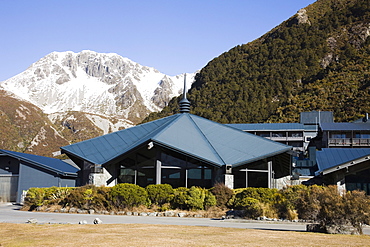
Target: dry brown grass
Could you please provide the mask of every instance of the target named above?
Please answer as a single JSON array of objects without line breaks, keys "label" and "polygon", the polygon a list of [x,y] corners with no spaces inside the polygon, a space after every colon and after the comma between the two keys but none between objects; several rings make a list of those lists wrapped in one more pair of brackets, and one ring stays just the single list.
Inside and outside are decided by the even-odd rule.
[{"label": "dry brown grass", "polygon": [[22,224],[0,223],[0,246],[142,246],[140,247],[149,246],[370,246],[370,236],[332,235],[314,233],[259,230],[211,227],[189,226],[150,225],[138,224],[125,224],[113,225],[109,224],[93,225],[44,225]]}]

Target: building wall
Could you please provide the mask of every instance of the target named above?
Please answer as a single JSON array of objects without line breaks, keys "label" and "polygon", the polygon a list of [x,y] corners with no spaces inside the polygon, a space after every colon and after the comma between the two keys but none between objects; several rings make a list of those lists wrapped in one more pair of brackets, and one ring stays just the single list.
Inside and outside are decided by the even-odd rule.
[{"label": "building wall", "polygon": [[19,174],[19,161],[16,159],[6,156],[0,156],[0,174],[11,175]]},{"label": "building wall", "polygon": [[4,202],[15,201],[17,197],[18,187],[19,162],[18,160],[7,156],[0,156],[0,202]]},{"label": "building wall", "polygon": [[56,186],[59,187],[75,187],[75,178],[61,178],[56,174],[49,171],[38,168],[31,165],[20,163],[19,170],[18,192],[17,195],[17,202],[21,202],[21,197],[24,190],[27,190],[32,187],[39,187],[39,188]]}]

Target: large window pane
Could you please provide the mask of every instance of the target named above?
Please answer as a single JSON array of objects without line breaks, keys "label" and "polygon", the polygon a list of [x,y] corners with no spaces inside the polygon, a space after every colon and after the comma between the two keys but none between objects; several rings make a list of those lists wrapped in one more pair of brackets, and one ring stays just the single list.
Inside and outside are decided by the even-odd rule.
[{"label": "large window pane", "polygon": [[154,159],[150,159],[146,157],[139,155],[137,155],[137,185],[142,186],[140,187],[145,187],[150,184],[154,184],[156,183],[155,178],[155,161]]},{"label": "large window pane", "polygon": [[185,181],[186,164],[185,160],[181,159],[181,157],[175,157],[167,153],[163,152],[162,151],[161,158],[161,167],[162,165],[161,174],[161,183],[164,184],[169,184],[173,187],[184,187],[186,186]]}]

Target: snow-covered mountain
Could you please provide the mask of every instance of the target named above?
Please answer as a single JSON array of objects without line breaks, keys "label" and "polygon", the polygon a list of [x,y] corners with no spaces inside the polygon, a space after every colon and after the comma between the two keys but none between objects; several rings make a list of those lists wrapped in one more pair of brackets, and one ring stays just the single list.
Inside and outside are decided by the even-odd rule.
[{"label": "snow-covered mountain", "polygon": [[[136,124],[145,118],[150,112],[159,111],[168,103],[171,98],[182,93],[184,81],[184,75],[168,76],[152,68],[143,66],[137,63],[113,53],[99,53],[85,50],[79,53],[69,52],[53,52],[33,64],[25,71],[7,80],[0,83],[0,87],[22,99],[28,101],[41,109],[54,122],[70,118],[67,112],[83,112],[97,126],[106,132]],[[194,80],[195,73],[187,74],[187,89]]]}]

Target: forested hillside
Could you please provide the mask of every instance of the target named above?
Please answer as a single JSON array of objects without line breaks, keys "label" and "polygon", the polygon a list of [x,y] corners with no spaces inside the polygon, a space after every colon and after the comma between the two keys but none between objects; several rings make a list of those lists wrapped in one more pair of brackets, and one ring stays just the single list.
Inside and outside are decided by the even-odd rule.
[{"label": "forested hillside", "polygon": [[[349,121],[359,118],[366,112],[370,112],[369,100],[370,80],[370,0],[318,0],[255,41],[235,47],[209,62],[197,75],[195,82],[187,95],[189,100],[192,104],[191,113],[222,123],[275,122],[298,122],[300,112],[317,110],[334,112],[335,121]],[[151,120],[173,114],[178,112],[178,104],[179,98],[174,98],[162,112],[151,114],[145,121]]]}]

